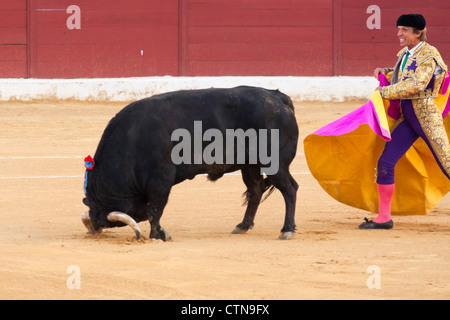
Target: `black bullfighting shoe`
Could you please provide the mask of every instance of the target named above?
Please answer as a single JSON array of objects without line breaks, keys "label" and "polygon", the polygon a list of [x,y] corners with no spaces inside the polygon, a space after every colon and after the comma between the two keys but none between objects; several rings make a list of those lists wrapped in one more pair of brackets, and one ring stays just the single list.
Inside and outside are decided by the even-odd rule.
[{"label": "black bullfighting shoe", "polygon": [[393,227],[393,221],[392,219],[384,223],[377,223],[372,220],[369,221],[367,218],[364,218],[365,222],[363,224],[359,225],[359,229],[392,229]]}]

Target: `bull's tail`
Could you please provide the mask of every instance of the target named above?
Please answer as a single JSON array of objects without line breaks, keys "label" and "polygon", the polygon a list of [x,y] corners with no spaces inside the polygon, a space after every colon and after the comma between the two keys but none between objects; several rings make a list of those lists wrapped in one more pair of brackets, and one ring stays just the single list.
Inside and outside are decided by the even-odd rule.
[{"label": "bull's tail", "polygon": [[[270,182],[268,178],[263,179],[264,185],[263,195],[267,190],[268,192],[260,202],[261,203],[267,199],[273,192],[275,190],[275,186],[273,186]],[[244,199],[243,206],[248,204],[248,202],[250,197],[250,193],[247,189],[243,194]]]},{"label": "bull's tail", "polygon": [[268,192],[261,201],[262,202],[266,200],[274,191],[275,190],[275,186],[270,183],[268,178],[265,178],[264,180],[265,186],[263,194],[268,190]]}]

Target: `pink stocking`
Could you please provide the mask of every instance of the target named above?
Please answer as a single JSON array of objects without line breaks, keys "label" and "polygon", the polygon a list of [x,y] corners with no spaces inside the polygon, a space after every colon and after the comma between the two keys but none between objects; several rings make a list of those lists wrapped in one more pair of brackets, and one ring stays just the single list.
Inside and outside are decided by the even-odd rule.
[{"label": "pink stocking", "polygon": [[382,223],[387,222],[391,220],[391,202],[395,187],[395,184],[385,185],[378,184],[378,189],[380,201],[379,206],[379,214],[377,218],[373,220],[374,222],[378,223]]}]

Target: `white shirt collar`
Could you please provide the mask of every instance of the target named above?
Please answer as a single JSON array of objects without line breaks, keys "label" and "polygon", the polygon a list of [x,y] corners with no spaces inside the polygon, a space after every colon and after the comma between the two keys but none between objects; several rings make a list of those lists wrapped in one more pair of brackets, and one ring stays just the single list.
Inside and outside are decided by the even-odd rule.
[{"label": "white shirt collar", "polygon": [[417,48],[421,45],[423,41],[420,41],[422,42],[418,42],[420,43],[418,44],[413,48],[411,50],[407,49],[408,52],[409,50],[410,56],[412,56]]}]

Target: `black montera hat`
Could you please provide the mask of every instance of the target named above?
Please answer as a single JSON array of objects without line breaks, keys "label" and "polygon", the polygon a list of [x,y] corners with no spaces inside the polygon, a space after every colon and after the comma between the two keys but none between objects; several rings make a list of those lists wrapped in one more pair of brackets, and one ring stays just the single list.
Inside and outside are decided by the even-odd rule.
[{"label": "black montera hat", "polygon": [[425,28],[426,24],[425,18],[420,14],[406,14],[400,16],[397,21],[397,26],[413,27],[419,30],[423,30]]}]

